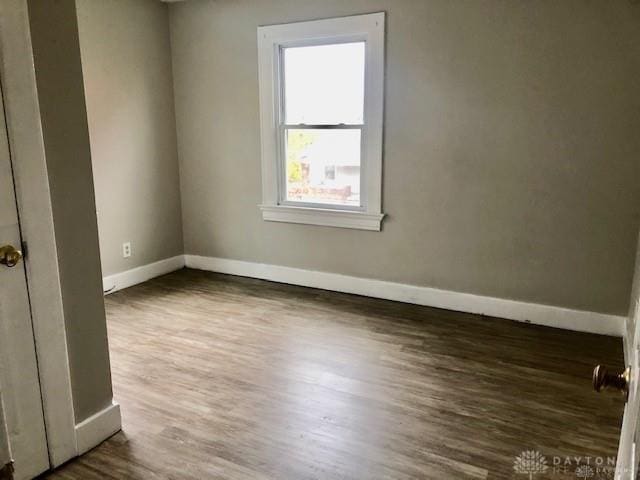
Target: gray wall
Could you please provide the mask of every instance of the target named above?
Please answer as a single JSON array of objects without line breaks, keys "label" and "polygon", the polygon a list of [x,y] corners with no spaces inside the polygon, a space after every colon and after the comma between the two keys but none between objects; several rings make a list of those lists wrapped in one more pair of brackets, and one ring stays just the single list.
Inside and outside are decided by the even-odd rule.
[{"label": "gray wall", "polygon": [[[77,0],[78,19],[94,176],[103,273],[109,275],[183,253],[180,197],[167,6],[156,0]],[[122,254],[122,245],[126,240],[132,243],[132,257],[125,259]]]},{"label": "gray wall", "polygon": [[[196,0],[170,5],[171,38],[182,193],[185,249],[187,253],[285,265],[614,314],[627,313],[640,211],[640,6],[626,0],[607,2],[567,1],[336,0]],[[258,25],[371,12],[387,11],[386,109],[383,196],[387,218],[382,233],[264,222],[257,207],[261,200],[256,31]]]},{"label": "gray wall", "polygon": [[52,1],[30,0],[28,4],[37,84],[55,231],[76,421],[79,422],[109,405],[112,399],[111,381],[101,274],[91,162],[76,15],[74,0],[60,0]]}]

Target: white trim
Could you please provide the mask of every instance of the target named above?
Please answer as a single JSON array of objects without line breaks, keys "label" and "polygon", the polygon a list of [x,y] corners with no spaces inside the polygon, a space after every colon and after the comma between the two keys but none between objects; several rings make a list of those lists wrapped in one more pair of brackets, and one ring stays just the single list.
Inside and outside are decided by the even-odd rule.
[{"label": "white trim", "polygon": [[379,231],[384,214],[373,214],[355,211],[346,211],[277,205],[261,205],[259,206],[263,213],[263,220],[269,221],[339,227]]},{"label": "white trim", "polygon": [[103,278],[104,292],[111,293],[141,283],[153,278],[184,268],[185,262],[183,254],[177,256],[165,259],[149,264],[138,267],[119,273],[107,276]]},{"label": "white trim", "polygon": [[[379,223],[383,217],[382,212],[382,153],[384,90],[384,56],[385,12],[278,25],[262,26],[257,29],[259,71],[262,178],[262,211],[264,220],[301,223],[373,230],[380,230]],[[354,211],[328,205],[317,208],[306,205],[304,215],[294,214],[297,210],[275,210],[281,203],[280,186],[281,182],[281,159],[280,131],[284,121],[281,110],[282,79],[280,55],[281,48],[294,45],[332,43],[347,41],[366,41],[364,120],[362,127],[362,165],[361,212],[371,216],[379,216],[377,228],[372,228],[371,221],[353,221]],[[333,211],[331,215],[326,214],[328,210]],[[313,219],[315,212],[318,218]]]},{"label": "white trim", "polygon": [[618,336],[623,336],[625,317],[600,313],[484,296],[425,287],[302,269],[212,257],[185,255],[186,267],[254,278],[335,291],[458,311],[473,313],[577,331]]},{"label": "white trim", "polygon": [[119,403],[113,402],[110,406],[89,417],[80,423],[75,427],[78,455],[85,453],[116,433],[121,430],[121,415]]},{"label": "white trim", "polygon": [[25,260],[37,356],[50,463],[55,467],[76,456],[75,422],[66,338],[66,334],[48,177],[36,84],[27,6],[25,0],[1,0],[0,5],[0,41],[2,61],[1,71],[4,90],[7,121],[22,234],[30,249]]}]

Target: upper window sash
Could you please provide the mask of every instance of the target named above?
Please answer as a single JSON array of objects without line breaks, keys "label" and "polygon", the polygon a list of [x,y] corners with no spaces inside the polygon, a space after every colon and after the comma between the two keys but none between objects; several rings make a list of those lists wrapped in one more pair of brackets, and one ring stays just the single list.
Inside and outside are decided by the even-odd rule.
[{"label": "upper window sash", "polygon": [[[366,38],[358,36],[356,41],[353,36],[346,42],[344,38],[331,40],[327,39],[308,41],[301,45],[279,47],[278,88],[279,116],[280,123],[293,124],[365,124],[366,75],[366,55],[367,45]],[[326,103],[315,103],[313,94],[308,94],[317,90],[320,94],[327,89],[335,93],[342,92],[351,94],[347,97],[325,97]],[[322,66],[328,63],[341,65],[327,76]],[[318,83],[319,78],[328,81],[329,85]]]}]

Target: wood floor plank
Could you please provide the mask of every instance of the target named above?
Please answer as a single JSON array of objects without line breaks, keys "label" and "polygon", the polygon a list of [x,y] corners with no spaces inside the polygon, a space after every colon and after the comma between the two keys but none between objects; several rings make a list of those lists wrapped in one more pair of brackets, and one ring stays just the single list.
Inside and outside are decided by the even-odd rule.
[{"label": "wood floor plank", "polygon": [[[554,456],[615,457],[623,406],[620,394],[594,394],[589,381],[593,365],[604,362],[613,368],[622,368],[622,342],[618,339],[356,296],[184,269],[106,297],[114,392],[123,412],[123,431],[84,456],[47,475],[51,479],[298,479],[500,479],[525,478],[513,470],[514,457],[525,450],[537,450],[547,457],[550,467]],[[567,469],[542,478],[575,478],[576,462]]]}]

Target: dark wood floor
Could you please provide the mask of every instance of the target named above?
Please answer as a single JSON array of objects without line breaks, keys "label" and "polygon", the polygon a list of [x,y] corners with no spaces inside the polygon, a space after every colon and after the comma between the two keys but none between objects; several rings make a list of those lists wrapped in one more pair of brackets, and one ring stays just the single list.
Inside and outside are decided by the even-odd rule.
[{"label": "dark wood floor", "polygon": [[[190,270],[183,270],[106,297],[115,396],[123,411],[123,432],[55,472],[50,478],[87,479],[361,479],[476,479],[529,478],[513,471],[514,457],[524,450],[539,450],[552,465],[552,456],[615,456],[623,405],[619,394],[595,394],[590,387],[591,369],[599,361],[621,367],[622,352],[620,339],[535,326],[503,320]],[[550,471],[534,478],[576,478],[574,472],[551,476]]]}]

